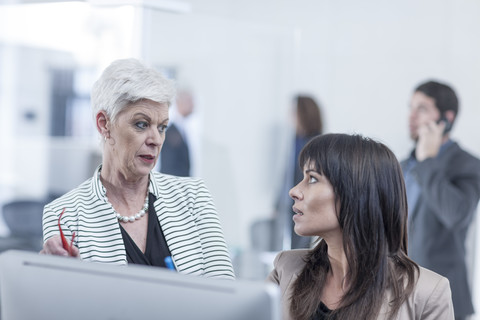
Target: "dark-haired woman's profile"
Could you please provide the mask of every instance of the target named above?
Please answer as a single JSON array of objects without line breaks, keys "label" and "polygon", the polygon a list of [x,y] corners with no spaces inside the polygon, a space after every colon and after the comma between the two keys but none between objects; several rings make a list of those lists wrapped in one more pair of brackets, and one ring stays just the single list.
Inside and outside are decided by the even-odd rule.
[{"label": "dark-haired woman's profile", "polygon": [[418,265],[407,256],[407,205],[405,188],[401,168],[394,154],[384,145],[371,139],[356,135],[336,134],[326,134],[314,138],[302,149],[299,162],[303,172],[303,180],[289,191],[293,201],[295,232],[304,236],[317,236],[321,239],[313,249],[283,251],[277,255],[269,280],[279,285],[282,292],[282,298],[284,319],[449,319],[454,320],[450,286],[447,279]]}]

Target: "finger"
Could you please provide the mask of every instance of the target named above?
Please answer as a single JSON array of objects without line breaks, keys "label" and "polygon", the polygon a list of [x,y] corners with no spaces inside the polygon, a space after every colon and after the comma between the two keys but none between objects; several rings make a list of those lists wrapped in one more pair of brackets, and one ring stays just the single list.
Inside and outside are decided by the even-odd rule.
[{"label": "finger", "polygon": [[429,131],[433,131],[437,126],[437,125],[435,121],[430,121],[426,123],[426,126]]},{"label": "finger", "polygon": [[52,251],[52,255],[63,256],[69,256],[69,255],[68,251],[62,248],[57,250],[56,249],[53,253]]},{"label": "finger", "polygon": [[428,126],[427,125],[423,125],[418,128],[418,133],[420,137],[422,137],[426,135],[430,130]]},{"label": "finger", "polygon": [[433,133],[437,135],[441,135],[443,133],[445,126],[445,122],[441,121],[442,122],[438,123],[434,121],[428,121],[430,122],[426,123],[426,127],[427,131]]},{"label": "finger", "polygon": [[442,132],[443,132],[447,124],[445,121],[440,121],[440,122],[437,126],[438,130]]},{"label": "finger", "polygon": [[44,255],[45,254],[54,255],[64,256],[68,256],[68,252],[64,249],[61,241],[60,236],[56,235],[49,239],[45,242],[42,250]]},{"label": "finger", "polygon": [[72,246],[71,255],[73,257],[80,257],[79,253],[79,249],[75,246]]}]

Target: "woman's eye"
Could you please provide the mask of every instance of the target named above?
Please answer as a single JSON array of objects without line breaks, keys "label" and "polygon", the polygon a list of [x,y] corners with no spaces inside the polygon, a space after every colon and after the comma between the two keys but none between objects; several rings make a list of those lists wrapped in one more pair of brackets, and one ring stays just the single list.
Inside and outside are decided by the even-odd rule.
[{"label": "woman's eye", "polygon": [[146,129],[148,127],[148,123],[144,121],[138,121],[140,122],[136,122],[135,125],[137,127],[140,129]]},{"label": "woman's eye", "polygon": [[162,125],[158,127],[158,129],[160,133],[164,133],[166,131],[167,127],[166,125]]},{"label": "woman's eye", "polygon": [[311,183],[309,184],[314,183],[318,181],[315,177],[311,176],[310,176],[308,180],[308,182]]}]

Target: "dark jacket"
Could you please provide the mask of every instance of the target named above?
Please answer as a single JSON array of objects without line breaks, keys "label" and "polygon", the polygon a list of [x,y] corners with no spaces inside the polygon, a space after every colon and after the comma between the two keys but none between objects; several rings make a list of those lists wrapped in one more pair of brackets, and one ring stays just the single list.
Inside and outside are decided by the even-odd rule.
[{"label": "dark jacket", "polygon": [[[480,161],[459,147],[458,143],[453,143],[435,158],[429,158],[416,165],[411,171],[420,188],[420,194],[414,208],[410,208],[408,250],[409,256],[420,265],[436,272],[448,278],[450,282],[455,312],[455,317],[464,317],[473,313],[473,308],[467,273],[465,257],[465,240],[468,229],[476,212],[476,208],[480,197]],[[401,166],[405,169],[407,161],[403,161]]]}]

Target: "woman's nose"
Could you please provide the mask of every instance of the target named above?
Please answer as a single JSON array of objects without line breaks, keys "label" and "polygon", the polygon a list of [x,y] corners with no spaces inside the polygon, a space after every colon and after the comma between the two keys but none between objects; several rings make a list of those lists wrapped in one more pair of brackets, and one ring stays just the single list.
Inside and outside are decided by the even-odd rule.
[{"label": "woman's nose", "polygon": [[299,187],[300,183],[290,189],[289,194],[290,197],[295,200],[299,200],[302,199],[303,195]]},{"label": "woman's nose", "polygon": [[147,140],[147,144],[149,145],[153,145],[157,146],[161,145],[164,139],[164,134],[155,129],[153,129],[150,134]]}]

